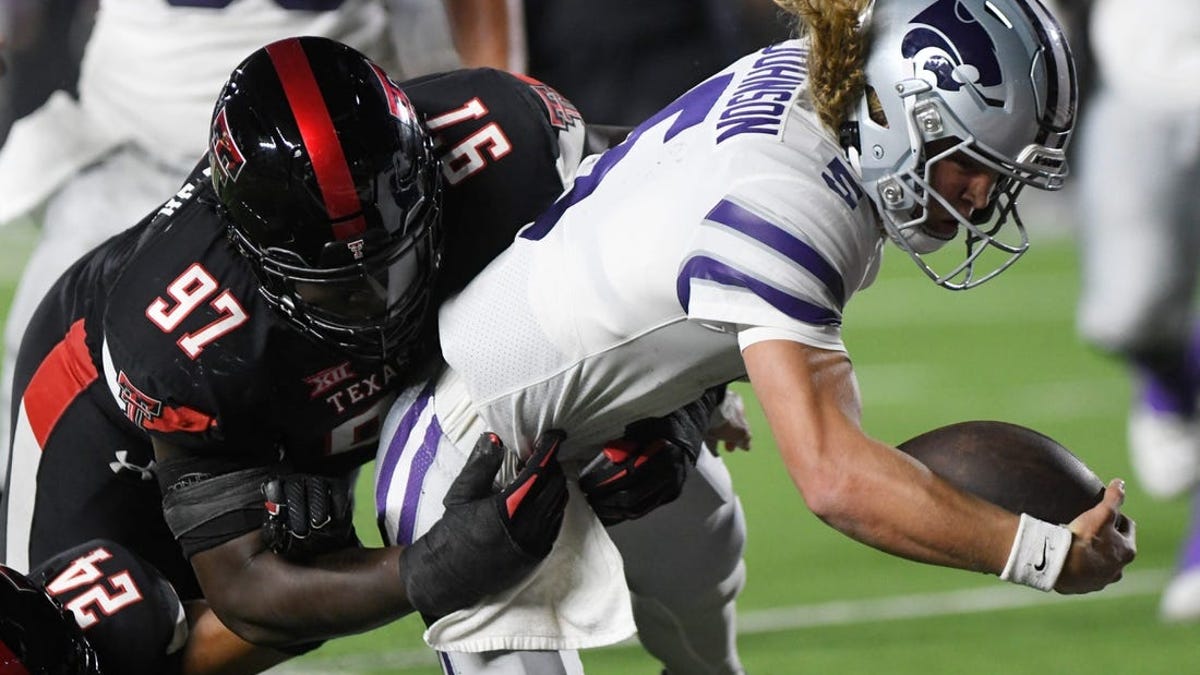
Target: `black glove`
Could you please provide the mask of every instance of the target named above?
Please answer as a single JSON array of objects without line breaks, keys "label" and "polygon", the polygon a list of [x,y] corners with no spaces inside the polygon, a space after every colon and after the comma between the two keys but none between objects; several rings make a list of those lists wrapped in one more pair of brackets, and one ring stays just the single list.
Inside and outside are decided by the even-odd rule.
[{"label": "black glove", "polygon": [[725,386],[708,389],[701,398],[667,416],[640,420],[627,426],[623,438],[606,443],[604,451],[581,472],[579,483],[593,510],[604,525],[611,526],[627,520],[640,518],[653,510],[678,498],[690,469],[696,463],[711,414],[724,397]]},{"label": "black glove", "polygon": [[354,533],[352,504],[349,480],[324,476],[293,473],[271,477],[261,485],[267,514],[262,527],[263,542],[268,549],[289,559],[300,560],[322,553],[358,544]]},{"label": "black glove", "polygon": [[411,605],[428,618],[439,618],[512,586],[532,572],[551,550],[560,529],[568,496],[565,479],[556,454],[565,435],[559,431],[547,431],[536,440],[534,450],[515,479],[499,491],[492,485],[507,450],[495,434],[484,433],[443,500],[446,510],[441,519],[402,552],[401,575]]}]

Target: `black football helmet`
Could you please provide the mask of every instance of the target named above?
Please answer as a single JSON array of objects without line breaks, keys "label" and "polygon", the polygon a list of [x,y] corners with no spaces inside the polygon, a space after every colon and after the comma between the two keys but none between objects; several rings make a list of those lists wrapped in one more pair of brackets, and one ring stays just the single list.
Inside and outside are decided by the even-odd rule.
[{"label": "black football helmet", "polygon": [[350,47],[326,38],[300,37],[277,41],[252,53],[234,71],[217,99],[211,127],[209,157],[217,199],[236,247],[253,263],[265,296],[293,326],[322,342],[359,357],[385,359],[413,347],[428,311],[431,282],[441,263],[440,167],[433,153],[432,142],[403,91],[375,64]]},{"label": "black football helmet", "polygon": [[96,654],[86,639],[70,611],[66,610],[24,575],[0,563],[0,675],[99,675],[101,672]]}]

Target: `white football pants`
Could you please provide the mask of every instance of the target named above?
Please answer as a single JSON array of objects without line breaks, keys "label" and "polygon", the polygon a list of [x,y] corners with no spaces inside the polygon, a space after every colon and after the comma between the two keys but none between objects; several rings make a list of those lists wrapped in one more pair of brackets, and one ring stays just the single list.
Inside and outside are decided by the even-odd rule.
[{"label": "white football pants", "polygon": [[[606,530],[622,556],[640,642],[674,675],[731,675],[743,672],[736,648],[735,601],[744,584],[745,521],[727,469],[721,460],[703,449],[696,467],[691,472],[678,499],[640,519],[623,523]],[[411,389],[400,396],[387,417],[377,465],[376,505],[385,539],[411,541],[427,530],[443,514],[442,500],[471,449],[456,447],[443,434],[436,414],[410,415],[407,422],[400,421],[413,408],[438,408]],[[508,675],[579,674],[583,668],[575,651],[512,651],[475,653],[439,652],[442,669],[449,675]],[[395,437],[408,448],[396,458],[383,459]]]}]

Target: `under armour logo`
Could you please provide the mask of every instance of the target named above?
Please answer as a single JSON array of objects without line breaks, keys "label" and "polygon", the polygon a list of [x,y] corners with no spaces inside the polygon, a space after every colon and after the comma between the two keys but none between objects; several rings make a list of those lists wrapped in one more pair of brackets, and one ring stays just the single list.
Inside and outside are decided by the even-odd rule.
[{"label": "under armour logo", "polygon": [[149,481],[155,479],[152,471],[155,466],[155,462],[152,458],[147,465],[142,466],[132,463],[127,460],[128,452],[124,450],[115,452],[116,461],[108,463],[113,473],[118,475],[123,472],[129,474],[136,474],[144,481]]}]

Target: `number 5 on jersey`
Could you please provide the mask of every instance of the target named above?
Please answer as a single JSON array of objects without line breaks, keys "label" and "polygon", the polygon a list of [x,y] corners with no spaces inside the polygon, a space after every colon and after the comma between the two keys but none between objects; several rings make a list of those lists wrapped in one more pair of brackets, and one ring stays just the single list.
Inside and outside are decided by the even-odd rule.
[{"label": "number 5 on jersey", "polygon": [[249,316],[228,288],[218,291],[218,284],[214,277],[198,263],[194,263],[167,286],[167,293],[174,302],[158,297],[146,308],[145,316],[166,334],[172,333],[183,320],[212,296],[217,295],[209,304],[218,314],[216,319],[196,331],[185,333],[176,340],[176,344],[192,359],[197,358],[207,345],[245,323]]}]

